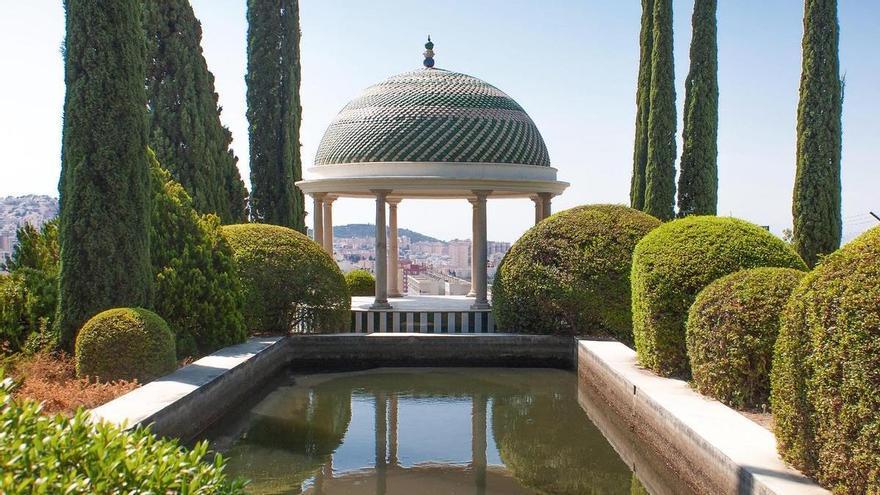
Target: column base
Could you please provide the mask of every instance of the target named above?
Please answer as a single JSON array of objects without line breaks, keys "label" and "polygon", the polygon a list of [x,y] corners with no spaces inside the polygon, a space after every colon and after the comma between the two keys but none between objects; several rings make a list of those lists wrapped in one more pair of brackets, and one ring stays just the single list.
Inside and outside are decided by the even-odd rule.
[{"label": "column base", "polygon": [[476,293],[473,291],[469,291],[466,295],[466,297],[476,297]]},{"label": "column base", "polygon": [[392,307],[387,301],[380,301],[376,300],[370,307],[370,309],[379,310],[385,310],[392,309]]},{"label": "column base", "polygon": [[471,305],[470,309],[475,310],[480,310],[491,309],[491,305],[487,302],[480,302],[478,301]]}]

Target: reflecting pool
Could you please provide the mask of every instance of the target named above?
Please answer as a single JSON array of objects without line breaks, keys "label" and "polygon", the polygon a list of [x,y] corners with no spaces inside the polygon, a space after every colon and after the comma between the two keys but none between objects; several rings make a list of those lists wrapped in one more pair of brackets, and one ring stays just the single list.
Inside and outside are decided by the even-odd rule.
[{"label": "reflecting pool", "polygon": [[579,405],[576,374],[550,369],[424,368],[383,368],[359,372],[292,375],[283,378],[263,399],[248,409],[231,415],[208,434],[213,449],[227,456],[230,474],[250,479],[249,491],[258,494],[559,494],[620,494],[641,493],[640,483]]}]

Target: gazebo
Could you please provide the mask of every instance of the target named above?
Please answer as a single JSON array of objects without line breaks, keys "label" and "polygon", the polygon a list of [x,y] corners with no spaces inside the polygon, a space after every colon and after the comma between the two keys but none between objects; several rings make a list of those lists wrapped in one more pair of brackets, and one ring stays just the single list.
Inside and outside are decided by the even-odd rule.
[{"label": "gazebo", "polygon": [[535,205],[535,223],[550,215],[552,198],[565,190],[569,183],[557,181],[557,170],[551,166],[548,151],[537,127],[520,105],[499,89],[475,77],[434,67],[433,44],[429,38],[425,46],[424,68],[396,75],[370,87],[344,107],[327,129],[319,146],[310,179],[297,182],[298,187],[314,199],[314,239],[333,254],[332,206],[335,199],[345,197],[375,199],[375,264],[376,290],[372,310],[391,310],[388,298],[400,296],[398,284],[398,241],[397,208],[404,199],[467,199],[472,205],[472,310],[489,309],[487,285],[487,200],[499,198],[531,198]]}]

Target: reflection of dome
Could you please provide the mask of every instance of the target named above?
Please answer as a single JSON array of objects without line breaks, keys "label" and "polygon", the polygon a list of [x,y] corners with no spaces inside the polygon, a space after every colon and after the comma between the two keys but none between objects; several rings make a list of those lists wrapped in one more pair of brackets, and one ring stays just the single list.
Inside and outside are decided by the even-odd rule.
[{"label": "reflection of dome", "polygon": [[546,146],[534,122],[514,100],[497,88],[475,77],[445,70],[429,68],[399,74],[370,87],[358,97],[347,104],[327,129],[317,152],[316,165],[374,162],[442,162],[497,163],[549,166],[550,162]]}]

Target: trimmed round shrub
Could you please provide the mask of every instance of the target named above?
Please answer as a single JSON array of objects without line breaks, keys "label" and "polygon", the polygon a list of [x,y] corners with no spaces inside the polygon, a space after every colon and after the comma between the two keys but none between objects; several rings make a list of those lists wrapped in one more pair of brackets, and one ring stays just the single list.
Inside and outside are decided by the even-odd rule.
[{"label": "trimmed round shrub", "polygon": [[220,231],[232,248],[245,299],[244,314],[246,326],[251,334],[284,334],[296,329],[313,332],[346,332],[350,325],[350,298],[344,277],[334,260],[317,244],[301,233],[282,226],[252,223],[223,226]]},{"label": "trimmed round shrub", "polygon": [[649,233],[637,245],[634,252],[631,278],[632,294],[633,330],[639,363],[659,374],[667,376],[687,374],[689,370],[685,338],[687,313],[697,294],[711,282],[723,276],[743,269],[759,267],[783,267],[806,270],[806,265],[788,244],[761,227],[738,219],[709,216],[692,216],[667,223]]},{"label": "trimmed round shrub", "polygon": [[81,377],[94,377],[101,381],[128,380],[137,379],[140,383],[144,383],[176,370],[176,359],[174,335],[161,317],[151,311],[140,308],[115,308],[99,313],[86,322],[77,335],[75,347],[76,374]]},{"label": "trimmed round shrub", "polygon": [[793,290],[806,272],[787,268],[755,268],[740,271],[723,277],[711,283],[698,294],[689,312],[686,327],[686,342],[694,386],[698,391],[739,409],[756,408],[768,404],[770,391],[770,372],[775,341],[779,332],[780,316]]},{"label": "trimmed round shrub", "polygon": [[632,344],[632,323],[630,297],[630,271],[633,249],[643,236],[660,225],[660,220],[641,212],[621,205],[586,205],[556,213],[530,229],[513,245],[498,268],[492,291],[493,312],[499,328],[511,332],[572,335],[611,335],[626,343]]},{"label": "trimmed round shrub", "polygon": [[801,283],[794,292],[783,315],[780,334],[776,344],[771,381],[771,401],[779,450],[785,460],[812,476],[835,493],[848,494],[880,493],[880,227],[871,230],[824,259]]},{"label": "trimmed round shrub", "polygon": [[349,292],[351,296],[371,296],[375,294],[375,279],[372,274],[365,270],[361,269],[356,269],[345,274],[345,279]]}]

